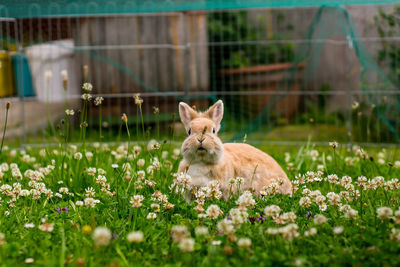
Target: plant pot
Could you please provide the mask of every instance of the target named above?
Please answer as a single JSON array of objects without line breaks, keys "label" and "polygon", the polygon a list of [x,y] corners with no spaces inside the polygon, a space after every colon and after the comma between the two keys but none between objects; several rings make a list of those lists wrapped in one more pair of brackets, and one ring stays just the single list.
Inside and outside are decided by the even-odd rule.
[{"label": "plant pot", "polygon": [[226,85],[225,90],[234,91],[236,95],[239,95],[241,108],[247,111],[248,115],[253,117],[259,114],[263,111],[267,111],[275,117],[280,118],[285,118],[290,119],[298,109],[300,97],[299,92],[301,88],[305,63],[293,64],[295,63],[280,63],[278,64],[262,65],[222,70],[221,73]]}]

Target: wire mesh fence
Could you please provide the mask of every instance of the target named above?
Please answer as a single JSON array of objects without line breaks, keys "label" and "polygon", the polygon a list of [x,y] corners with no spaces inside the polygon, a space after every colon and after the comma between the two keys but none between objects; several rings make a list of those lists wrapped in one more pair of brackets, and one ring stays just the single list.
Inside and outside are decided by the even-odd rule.
[{"label": "wire mesh fence", "polygon": [[[1,101],[13,101],[9,135],[19,138],[21,143],[57,141],[57,131],[66,108],[76,110],[71,128],[79,129],[79,113],[81,109],[81,85],[85,80],[93,84],[93,98],[100,96],[105,99],[101,106],[90,104],[88,111],[88,131],[94,139],[101,136],[112,141],[119,133],[121,113],[126,113],[134,130],[141,117],[133,97],[139,92],[144,101],[141,107],[145,126],[151,137],[164,138],[184,134],[178,118],[178,103],[183,100],[201,110],[206,108],[218,99],[222,99],[226,107],[221,134],[224,140],[266,143],[303,143],[311,140],[325,143],[329,141],[373,143],[399,143],[400,109],[399,72],[400,46],[398,14],[400,9],[394,5],[376,6],[326,6],[283,8],[251,8],[251,4],[236,9],[211,7],[198,10],[199,5],[180,12],[178,3],[170,3],[170,9],[154,9],[149,13],[134,12],[127,6],[123,10],[118,4],[105,7],[98,2],[90,2],[85,12],[69,9],[69,14],[62,13],[63,5],[53,0],[51,8],[35,4],[25,5],[26,15],[21,16],[11,7],[1,7],[0,33],[1,41]],[[68,72],[68,90],[64,92],[62,79]],[[79,132],[72,131],[72,138],[79,139]],[[84,75],[84,65],[88,71]]]}]

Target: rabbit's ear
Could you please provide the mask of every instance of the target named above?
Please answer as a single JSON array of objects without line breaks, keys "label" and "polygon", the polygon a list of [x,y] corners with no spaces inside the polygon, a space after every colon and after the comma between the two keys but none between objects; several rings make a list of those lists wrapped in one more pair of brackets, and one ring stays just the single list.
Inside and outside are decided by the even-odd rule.
[{"label": "rabbit's ear", "polygon": [[180,102],[179,105],[179,112],[181,120],[185,127],[187,127],[191,120],[192,120],[198,116],[197,112],[190,107],[190,106],[183,102]]},{"label": "rabbit's ear", "polygon": [[210,107],[206,113],[215,123],[219,130],[219,127],[223,117],[224,107],[222,100],[218,100],[214,105]]}]

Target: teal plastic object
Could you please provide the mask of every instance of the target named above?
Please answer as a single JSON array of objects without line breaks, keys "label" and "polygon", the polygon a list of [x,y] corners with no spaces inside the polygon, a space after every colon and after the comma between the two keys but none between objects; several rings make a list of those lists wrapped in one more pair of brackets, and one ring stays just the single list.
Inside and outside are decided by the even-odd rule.
[{"label": "teal plastic object", "polygon": [[27,58],[24,54],[14,54],[12,57],[12,62],[14,71],[15,83],[17,88],[18,96],[21,97],[30,97],[35,96],[35,92],[33,84],[32,77]]}]

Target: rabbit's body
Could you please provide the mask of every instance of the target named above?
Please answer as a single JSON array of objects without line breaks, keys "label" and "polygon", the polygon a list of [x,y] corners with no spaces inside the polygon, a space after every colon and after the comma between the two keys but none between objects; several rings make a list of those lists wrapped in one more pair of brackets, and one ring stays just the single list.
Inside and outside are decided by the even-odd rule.
[{"label": "rabbit's body", "polygon": [[241,184],[241,190],[249,189],[253,189],[258,192],[273,182],[279,183],[281,193],[291,193],[292,186],[285,173],[276,161],[267,154],[258,149],[247,144],[235,143],[229,143],[223,144],[217,136],[223,113],[223,106],[222,101],[219,101],[205,113],[198,113],[192,109],[185,103],[180,103],[180,115],[182,120],[189,135],[182,145],[182,153],[184,158],[181,162],[179,167],[178,172],[186,172],[192,177],[192,185],[198,187],[207,186],[210,181],[214,180],[218,181],[225,196],[229,193],[230,188],[229,179],[239,177],[245,178],[242,186]]}]

